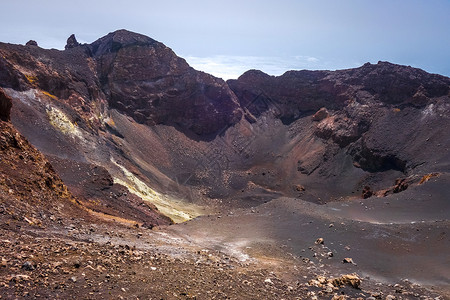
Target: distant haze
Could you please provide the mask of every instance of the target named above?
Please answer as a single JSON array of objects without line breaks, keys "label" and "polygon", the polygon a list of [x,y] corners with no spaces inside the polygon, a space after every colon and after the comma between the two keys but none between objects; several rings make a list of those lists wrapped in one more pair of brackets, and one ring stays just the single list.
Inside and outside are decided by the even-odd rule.
[{"label": "distant haze", "polygon": [[290,69],[337,69],[357,67],[367,62],[375,63],[380,60],[417,67],[429,72],[450,76],[450,1],[420,1],[414,0],[402,1],[390,0],[368,1],[363,0],[321,1],[254,1],[182,1],[108,1],[104,0],[90,1],[66,1],[46,0],[40,1],[6,0],[1,3],[2,11],[0,41],[23,44],[31,39],[36,40],[41,47],[63,49],[68,36],[74,33],[80,43],[90,43],[112,31],[123,28],[144,34],[164,43],[196,68],[226,79],[235,78],[248,69],[260,69],[272,75],[279,75]]}]

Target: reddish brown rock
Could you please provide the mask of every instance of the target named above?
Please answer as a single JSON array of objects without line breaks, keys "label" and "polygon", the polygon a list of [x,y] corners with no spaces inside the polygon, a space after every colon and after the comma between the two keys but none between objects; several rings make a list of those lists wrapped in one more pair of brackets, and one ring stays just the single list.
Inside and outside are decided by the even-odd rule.
[{"label": "reddish brown rock", "polygon": [[370,187],[369,186],[365,186],[363,189],[362,194],[363,199],[365,199],[369,198],[374,195],[374,193]]},{"label": "reddish brown rock", "polygon": [[361,284],[361,279],[355,274],[346,274],[339,277],[335,278],[332,279],[332,282],[333,286],[339,287],[343,286],[348,285],[356,289],[359,289]]},{"label": "reddish brown rock", "polygon": [[328,110],[324,107],[321,108],[321,109],[314,114],[312,118],[314,122],[315,121],[320,121],[328,117],[329,115],[329,114]]}]

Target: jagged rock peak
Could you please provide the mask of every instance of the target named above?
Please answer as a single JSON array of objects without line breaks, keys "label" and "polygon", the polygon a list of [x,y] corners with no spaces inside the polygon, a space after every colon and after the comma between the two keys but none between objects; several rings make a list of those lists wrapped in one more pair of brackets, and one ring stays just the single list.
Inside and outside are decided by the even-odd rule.
[{"label": "jagged rock peak", "polygon": [[80,45],[76,39],[75,35],[73,34],[67,39],[67,43],[65,47],[66,51],[68,49],[74,48]]},{"label": "jagged rock peak", "polygon": [[37,42],[33,40],[29,40],[26,44],[26,46],[38,46],[38,43]]},{"label": "jagged rock peak", "polygon": [[90,45],[94,55],[103,55],[101,54],[116,52],[122,48],[130,46],[139,45],[144,45],[148,46],[160,43],[153,39],[147,36],[137,33],[122,29],[110,33],[107,35],[99,39]]},{"label": "jagged rock peak", "polygon": [[10,113],[12,106],[12,101],[10,97],[6,95],[4,91],[0,87],[0,120],[5,121],[9,121],[10,119]]}]

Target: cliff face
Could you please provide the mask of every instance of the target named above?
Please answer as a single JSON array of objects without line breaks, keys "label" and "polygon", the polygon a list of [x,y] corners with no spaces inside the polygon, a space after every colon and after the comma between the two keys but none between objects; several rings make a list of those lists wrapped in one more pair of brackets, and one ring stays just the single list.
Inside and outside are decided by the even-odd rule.
[{"label": "cliff face", "polygon": [[88,46],[97,63],[98,76],[103,90],[108,97],[111,108],[115,108],[134,118],[139,123],[150,125],[161,124],[174,125],[201,135],[213,134],[224,127],[238,122],[241,116],[241,112],[236,98],[224,81],[202,72],[192,69],[185,60],[177,56],[170,48],[148,37],[122,30],[110,34],[100,39]]},{"label": "cliff face", "polygon": [[239,99],[241,106],[246,107],[260,94],[271,99],[276,108],[280,110],[280,118],[288,123],[306,114],[314,113],[322,107],[333,110],[339,110],[347,107],[352,101],[365,105],[373,105],[377,103],[381,105],[392,105],[396,107],[403,107],[410,106],[418,108],[422,108],[431,103],[431,99],[443,96],[448,96],[450,80],[444,76],[429,74],[420,69],[392,64],[387,62],[380,62],[376,65],[368,63],[359,68],[346,70],[332,71],[290,71],[278,77],[270,76],[260,71],[248,71],[236,80],[229,80],[228,84]]},{"label": "cliff face", "polygon": [[89,45],[80,45],[70,39],[70,45],[65,51],[47,50],[32,45],[26,46],[2,44],[0,63],[3,69],[0,79],[0,86],[17,90],[26,90],[32,88],[38,88],[57,98],[62,99],[82,117],[82,121],[97,128],[99,124],[94,121],[93,115],[101,113],[106,103],[131,117],[139,123],[150,125],[159,124],[173,125],[183,130],[187,130],[202,136],[213,134],[225,127],[234,124],[240,120],[242,114],[237,99],[224,81],[205,73],[194,70],[181,58],[165,45],[145,36],[123,30],[120,30],[109,34]]}]

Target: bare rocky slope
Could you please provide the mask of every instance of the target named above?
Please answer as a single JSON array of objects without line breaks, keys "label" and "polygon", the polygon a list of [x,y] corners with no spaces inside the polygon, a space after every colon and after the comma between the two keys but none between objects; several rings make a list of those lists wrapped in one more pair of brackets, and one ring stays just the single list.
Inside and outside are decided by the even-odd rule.
[{"label": "bare rocky slope", "polygon": [[[48,221],[55,226],[51,219],[70,220],[80,226],[76,240],[87,239],[88,223],[122,232],[123,236],[137,237],[127,226],[132,226],[142,235],[140,227],[149,228],[198,219],[174,226],[166,233],[187,237],[186,247],[192,242],[232,254],[235,246],[245,253],[244,244],[257,256],[278,256],[287,251],[277,246],[286,243],[291,254],[303,264],[303,248],[313,248],[314,259],[327,270],[340,267],[332,263],[346,251],[344,240],[354,238],[361,229],[375,243],[360,243],[366,247],[352,254],[361,260],[359,273],[396,279],[412,277],[422,284],[432,280],[444,295],[450,274],[433,264],[447,263],[450,244],[448,236],[450,156],[450,79],[415,68],[383,62],[367,64],[355,69],[332,71],[291,71],[276,77],[252,69],[235,80],[225,81],[194,69],[163,44],[145,36],[120,29],[90,44],[80,44],[71,36],[64,51],[43,49],[31,42],[24,46],[0,43],[0,115],[2,130],[2,174],[5,187],[1,197],[3,214],[31,227]],[[318,274],[306,267],[296,271],[308,277],[294,289],[282,292],[289,298],[328,289],[325,283],[306,283]],[[336,259],[322,262],[315,241],[321,234],[343,246],[332,250]],[[404,258],[414,271],[386,264],[381,271],[369,261],[376,255],[381,260],[391,254]],[[300,239],[293,229],[303,224],[320,223]],[[332,223],[350,224],[329,236],[323,232]],[[280,290],[266,281],[259,289],[275,296]],[[64,238],[73,224],[62,224],[57,230],[59,238]],[[427,241],[437,249],[432,255],[437,261],[431,262],[425,252]],[[387,241],[380,232],[392,237],[398,229],[408,236]],[[364,296],[376,295],[374,283],[369,280]],[[403,287],[407,293],[431,295],[430,291]],[[243,286],[229,295],[252,297]],[[162,286],[158,294],[169,298],[189,296],[178,292],[177,297],[161,292],[169,286]],[[84,250],[95,255],[97,245],[87,243]],[[159,235],[149,234],[144,241],[152,243]],[[319,294],[326,298],[336,291],[334,285],[332,290]],[[193,265],[187,260],[180,264],[189,269]],[[419,268],[430,270],[428,275],[420,274]],[[218,216],[221,220],[211,223],[210,216]],[[11,231],[10,225],[2,225],[5,233]],[[99,234],[96,238],[104,243],[106,236]],[[137,245],[142,252],[145,244],[140,241]],[[390,248],[392,243],[399,243],[399,248]],[[345,291],[356,297],[356,290]],[[227,236],[227,243],[219,242]],[[122,237],[120,243],[129,243]]]}]

